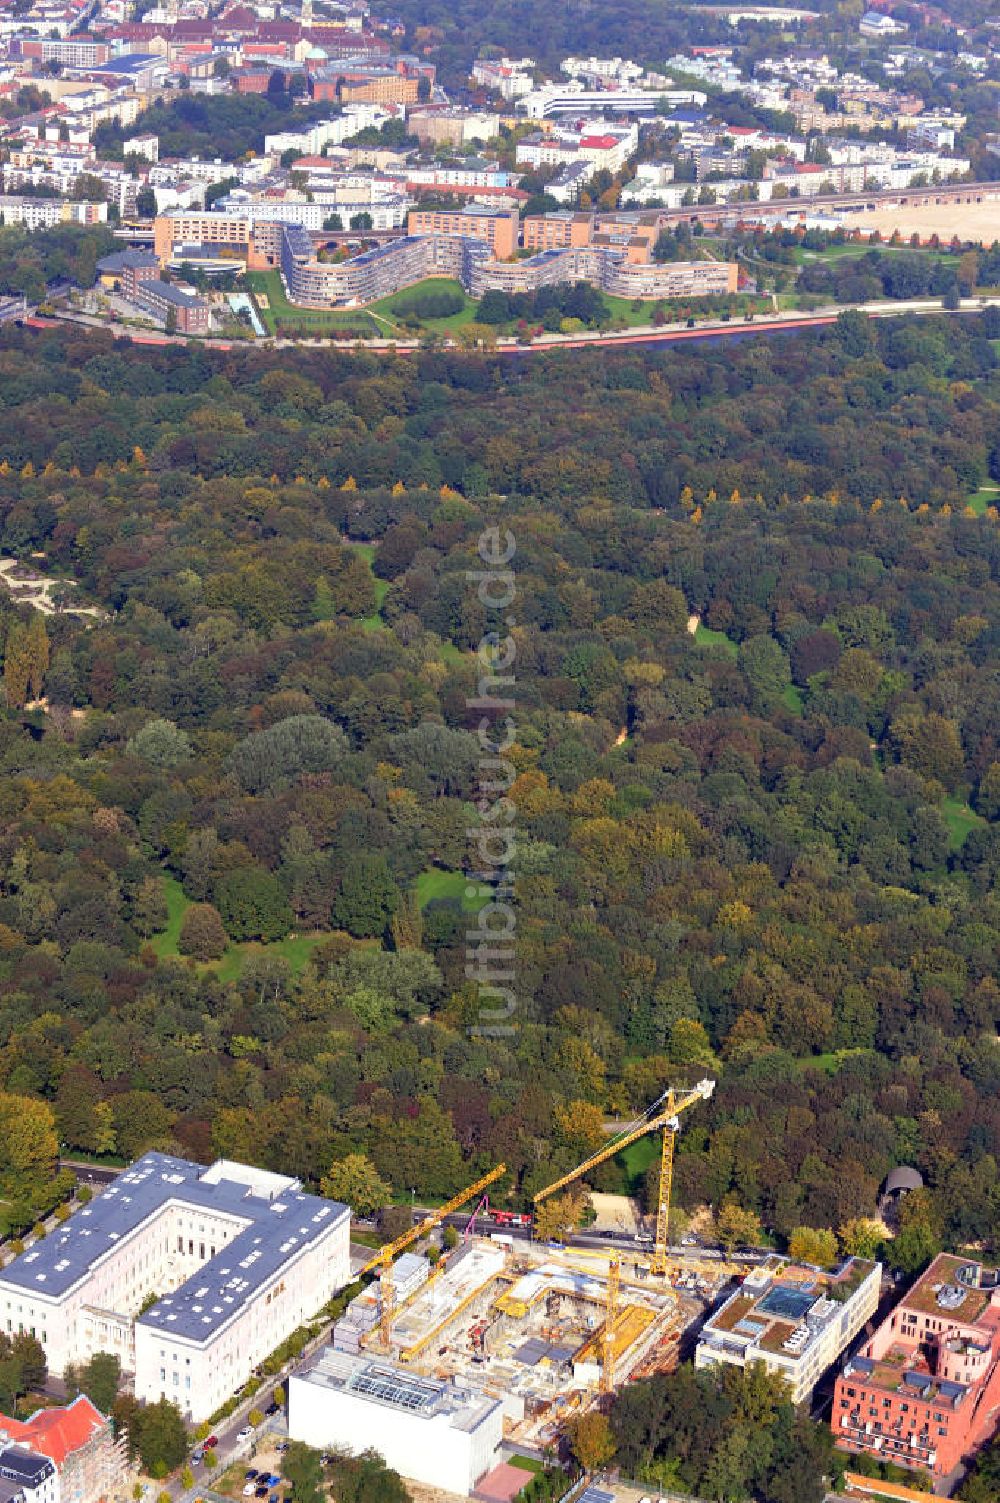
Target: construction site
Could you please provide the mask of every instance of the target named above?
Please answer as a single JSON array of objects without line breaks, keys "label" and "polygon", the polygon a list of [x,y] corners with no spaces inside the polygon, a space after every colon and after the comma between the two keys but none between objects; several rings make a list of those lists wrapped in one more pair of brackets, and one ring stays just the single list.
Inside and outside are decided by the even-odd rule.
[{"label": "construction site", "polygon": [[[612,1385],[675,1366],[682,1333],[700,1318],[729,1276],[727,1268],[706,1267],[704,1273],[678,1270],[672,1279],[653,1279],[642,1259],[619,1260],[614,1254],[538,1246],[501,1237],[472,1237],[432,1269],[425,1258],[408,1258],[392,1325],[389,1359],[422,1376],[470,1382],[503,1402],[505,1437],[538,1451],[555,1442],[567,1419]],[[335,1351],[380,1353],[380,1294],[376,1283],[351,1305],[333,1333]],[[609,1301],[615,1308],[608,1330]]]},{"label": "construction site", "polygon": [[[596,1153],[533,1196],[536,1209],[628,1144],[652,1132],[662,1133],[660,1188],[654,1233],[628,1249],[572,1246],[572,1235],[563,1242],[531,1240],[532,1215],[490,1211],[487,1192],[506,1172],[501,1164],[410,1230],[377,1251],[361,1271],[380,1275],[352,1302],[334,1328],[330,1360],[342,1374],[376,1361],[381,1383],[387,1372],[399,1372],[399,1383],[423,1381],[476,1393],[502,1406],[503,1438],[538,1454],[557,1444],[567,1420],[632,1378],[674,1368],[684,1334],[699,1323],[737,1269],[717,1259],[670,1255],[668,1235],[674,1141],[681,1113],[711,1095],[714,1082],[703,1081],[690,1092],[666,1091],[637,1121],[613,1136]],[[458,1246],[442,1257],[419,1255],[412,1249],[460,1207],[474,1205]],[[483,1218],[502,1228],[477,1235],[477,1214],[485,1210]]]}]

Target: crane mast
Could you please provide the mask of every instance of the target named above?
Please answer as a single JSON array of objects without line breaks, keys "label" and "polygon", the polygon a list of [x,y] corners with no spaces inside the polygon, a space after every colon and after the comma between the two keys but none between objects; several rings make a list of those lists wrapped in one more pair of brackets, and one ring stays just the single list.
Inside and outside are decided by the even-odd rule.
[{"label": "crane mast", "polygon": [[662,1138],[652,1270],[656,1274],[666,1274],[669,1243],[669,1209],[672,1186],[674,1147],[681,1114],[700,1101],[710,1099],[715,1087],[715,1080],[703,1079],[690,1090],[669,1087],[653,1102],[639,1122],[616,1136],[575,1168],[538,1192],[533,1198],[536,1206],[549,1196],[565,1187],[647,1134],[662,1130]]},{"label": "crane mast", "polygon": [[617,1320],[620,1279],[620,1258],[614,1254],[609,1262],[606,1298],[605,1322],[602,1344],[602,1362],[600,1378],[600,1393],[604,1395],[612,1392],[613,1384],[615,1349],[615,1329]]}]

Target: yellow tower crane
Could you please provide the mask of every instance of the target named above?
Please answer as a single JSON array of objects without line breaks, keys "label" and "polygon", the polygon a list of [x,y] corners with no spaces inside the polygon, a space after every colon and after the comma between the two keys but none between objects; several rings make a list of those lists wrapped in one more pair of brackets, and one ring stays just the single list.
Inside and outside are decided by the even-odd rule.
[{"label": "yellow tower crane", "polygon": [[653,1274],[666,1274],[669,1240],[669,1209],[672,1184],[674,1144],[681,1114],[696,1103],[710,1098],[715,1088],[715,1080],[703,1079],[688,1091],[670,1087],[650,1106],[640,1119],[618,1134],[574,1169],[540,1191],[533,1198],[535,1205],[579,1178],[589,1170],[604,1162],[645,1135],[663,1129],[654,1247],[651,1263]]},{"label": "yellow tower crane", "polygon": [[377,1270],[380,1277],[380,1325],[381,1344],[384,1351],[389,1352],[394,1303],[394,1291],[392,1277],[392,1263],[395,1257],[440,1223],[445,1217],[491,1185],[507,1171],[504,1163],[499,1165],[426,1216],[408,1231],[382,1247],[360,1270],[357,1278]]},{"label": "yellow tower crane", "polygon": [[600,1393],[603,1395],[612,1393],[615,1355],[615,1329],[618,1311],[618,1299],[620,1280],[620,1258],[614,1254],[609,1261],[607,1287],[605,1324],[603,1336],[602,1365],[600,1379]]}]

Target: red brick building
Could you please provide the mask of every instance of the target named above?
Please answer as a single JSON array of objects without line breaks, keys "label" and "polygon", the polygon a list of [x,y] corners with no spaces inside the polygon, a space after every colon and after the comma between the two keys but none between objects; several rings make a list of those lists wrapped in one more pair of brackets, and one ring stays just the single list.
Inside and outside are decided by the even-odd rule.
[{"label": "red brick building", "polygon": [[849,1359],[835,1385],[831,1424],[838,1448],[855,1453],[861,1452],[942,1478],[994,1436],[1000,1424],[1000,1271],[947,1254],[940,1254],[855,1357]]}]

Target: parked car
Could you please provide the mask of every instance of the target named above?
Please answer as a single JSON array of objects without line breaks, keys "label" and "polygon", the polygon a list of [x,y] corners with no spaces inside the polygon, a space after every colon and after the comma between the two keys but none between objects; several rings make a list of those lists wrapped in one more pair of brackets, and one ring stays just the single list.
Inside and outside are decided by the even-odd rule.
[{"label": "parked car", "polygon": [[253,1432],[252,1427],[248,1426],[243,1427],[237,1432],[236,1439],[239,1442],[243,1442],[252,1438]]},{"label": "parked car", "polygon": [[281,1482],[281,1478],[279,1474],[271,1473],[262,1479],[271,1487],[277,1486]]},{"label": "parked car", "polygon": [[203,1444],[205,1449],[214,1449],[219,1445],[218,1437],[213,1434],[206,1439]]},{"label": "parked car", "polygon": [[245,1497],[250,1497],[254,1495],[256,1487],[255,1482],[251,1480],[245,1484],[242,1490],[242,1495]]},{"label": "parked car", "polygon": [[256,1486],[254,1496],[259,1499],[267,1498],[270,1491],[269,1485],[263,1484]]},{"label": "parked car", "polygon": [[272,1402],[265,1410],[265,1414],[270,1417],[280,1412],[280,1406],[276,1403]]},{"label": "parked car", "polygon": [[204,1455],[204,1451],[201,1446],[197,1446],[191,1453],[191,1463],[194,1465],[200,1464],[203,1460]]},{"label": "parked car", "polygon": [[245,1480],[249,1481],[257,1478],[259,1474],[257,1468],[251,1468],[245,1471]]}]

